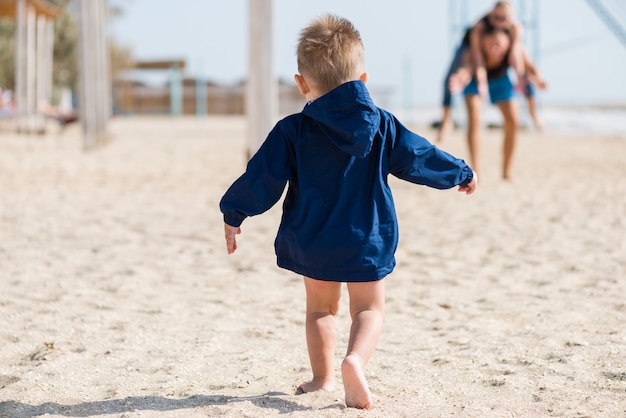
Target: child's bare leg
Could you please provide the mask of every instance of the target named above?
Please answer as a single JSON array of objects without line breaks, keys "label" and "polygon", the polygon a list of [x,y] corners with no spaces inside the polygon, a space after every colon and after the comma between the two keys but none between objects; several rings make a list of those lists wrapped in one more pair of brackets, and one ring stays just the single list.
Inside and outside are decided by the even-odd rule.
[{"label": "child's bare leg", "polygon": [[365,367],[374,351],[378,342],[382,329],[385,298],[385,279],[374,282],[348,283],[348,289],[350,300],[350,311],[352,319],[352,323],[347,353],[342,363],[342,375],[345,392],[345,400],[348,407],[371,409],[371,394],[365,376]]},{"label": "child's bare leg", "polygon": [[336,342],[335,317],[339,308],[341,288],[341,283],[324,281],[304,277],[304,281],[306,293],[306,331],[307,345],[314,379],[299,386],[298,392],[312,392],[320,390],[333,390],[335,386],[334,361]]},{"label": "child's bare leg", "polygon": [[443,112],[437,135],[437,142],[442,143],[449,132],[452,121],[451,120],[451,106],[443,106]]},{"label": "child's bare leg", "polygon": [[518,42],[514,42],[511,46],[509,54],[509,64],[514,70],[517,76],[517,84],[516,89],[520,92],[524,92],[527,84],[528,80],[526,76],[528,70],[527,67],[527,62],[525,54],[525,50],[522,44]]},{"label": "child's bare leg", "polygon": [[531,82],[540,89],[543,90],[547,89],[547,84],[540,73],[538,69],[530,59],[525,52],[524,59],[525,59],[526,71],[527,71],[526,75],[529,81]]}]

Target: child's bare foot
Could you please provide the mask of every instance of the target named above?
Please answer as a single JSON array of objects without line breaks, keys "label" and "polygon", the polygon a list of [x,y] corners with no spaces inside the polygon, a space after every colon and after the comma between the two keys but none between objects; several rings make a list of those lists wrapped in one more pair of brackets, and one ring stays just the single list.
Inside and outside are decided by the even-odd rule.
[{"label": "child's bare foot", "polygon": [[358,359],[353,356],[347,356],[342,363],[342,375],[345,392],[345,398],[346,406],[361,409],[371,409],[371,395],[365,376],[364,371]]},{"label": "child's bare foot", "polygon": [[296,395],[312,392],[319,391],[333,391],[335,388],[335,384],[334,380],[332,381],[320,381],[313,379],[312,381],[306,382],[302,384],[298,387],[296,391]]}]

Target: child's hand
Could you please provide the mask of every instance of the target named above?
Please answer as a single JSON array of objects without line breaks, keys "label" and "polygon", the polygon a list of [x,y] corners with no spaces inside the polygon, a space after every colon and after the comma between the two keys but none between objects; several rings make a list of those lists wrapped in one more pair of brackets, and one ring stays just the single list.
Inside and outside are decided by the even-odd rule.
[{"label": "child's hand", "polygon": [[237,248],[236,239],[236,235],[241,233],[241,229],[238,227],[234,227],[227,224],[224,224],[225,237],[227,250],[228,254],[234,253]]},{"label": "child's hand", "polygon": [[464,192],[468,195],[473,194],[477,187],[477,176],[475,172],[473,178],[471,182],[464,186],[459,186],[458,191],[460,192]]},{"label": "child's hand", "polygon": [[448,86],[451,92],[455,94],[460,92],[471,82],[472,78],[472,74],[468,69],[464,68],[460,68],[457,72],[451,75],[449,79]]},{"label": "child's hand", "polygon": [[528,78],[525,76],[518,78],[515,88],[516,91],[521,94],[524,95],[527,90],[527,86],[529,82]]}]

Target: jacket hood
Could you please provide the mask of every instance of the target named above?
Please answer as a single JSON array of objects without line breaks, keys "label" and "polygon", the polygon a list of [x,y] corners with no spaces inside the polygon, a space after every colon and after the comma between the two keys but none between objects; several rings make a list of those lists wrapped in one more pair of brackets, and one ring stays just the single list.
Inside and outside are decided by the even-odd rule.
[{"label": "jacket hood", "polygon": [[380,124],[380,112],[373,102],[365,85],[362,81],[352,81],[341,85],[310,103],[306,105],[302,113],[316,122],[327,140],[344,152],[359,158],[365,157],[372,147],[373,139],[378,131]]}]

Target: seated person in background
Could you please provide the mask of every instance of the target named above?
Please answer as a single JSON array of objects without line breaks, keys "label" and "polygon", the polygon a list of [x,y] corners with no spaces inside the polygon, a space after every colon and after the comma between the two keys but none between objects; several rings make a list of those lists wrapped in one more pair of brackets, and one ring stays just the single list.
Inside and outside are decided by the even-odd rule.
[{"label": "seated person in background", "polygon": [[14,110],[12,96],[12,92],[0,86],[0,117],[12,117],[14,114]]},{"label": "seated person in background", "polygon": [[78,120],[78,116],[76,111],[66,112],[62,112],[55,106],[50,105],[50,103],[42,100],[39,104],[39,110],[45,117],[50,118],[55,120],[63,127]]}]

